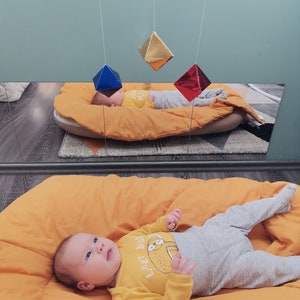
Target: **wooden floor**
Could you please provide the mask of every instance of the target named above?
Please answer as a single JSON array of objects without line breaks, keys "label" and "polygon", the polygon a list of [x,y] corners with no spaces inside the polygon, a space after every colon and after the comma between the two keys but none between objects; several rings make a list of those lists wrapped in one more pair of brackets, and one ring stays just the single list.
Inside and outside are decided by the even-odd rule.
[{"label": "wooden floor", "polygon": [[[83,161],[77,159],[66,159],[59,158],[57,154],[64,136],[64,131],[56,125],[53,116],[53,102],[54,98],[59,92],[62,83],[31,83],[22,96],[22,101],[18,101],[10,103],[0,103],[0,162],[5,163],[32,163],[36,162],[48,164],[49,163],[79,163]],[[282,169],[278,170],[274,169],[265,171],[255,170],[247,171],[249,170],[238,171],[228,168],[223,171],[206,170],[202,171],[201,169],[190,171],[186,171],[178,169],[170,171],[160,170],[156,172],[142,171],[136,172],[126,171],[126,167],[120,172],[110,172],[122,176],[129,176],[134,175],[142,177],[152,177],[169,176],[181,178],[198,178],[205,179],[235,177],[243,177],[261,181],[285,181],[294,182],[300,184],[300,170],[286,170]],[[15,174],[0,173],[0,182],[1,186],[0,195],[0,211],[25,192],[32,188],[52,174],[43,174],[43,172],[30,172],[29,174],[16,172]],[[182,156],[162,157],[160,156],[146,157],[148,161],[154,160],[159,161],[194,161],[192,160],[219,161],[254,160],[262,161],[265,155],[253,155],[245,154],[243,155],[222,155]],[[145,157],[125,157],[127,158],[115,158],[115,161],[137,161],[145,160]],[[85,162],[101,161],[105,162],[105,158],[84,159]],[[93,175],[106,175],[108,172],[103,172],[100,167]],[[82,173],[79,169],[74,168],[73,174]]]},{"label": "wooden floor", "polygon": [[57,160],[57,150],[60,146],[64,133],[54,122],[53,115],[53,99],[59,92],[62,83],[31,83],[22,96],[21,100],[9,103],[0,103],[0,110],[1,122],[0,137],[2,142],[0,148],[0,162],[6,162],[42,161],[53,161]]}]

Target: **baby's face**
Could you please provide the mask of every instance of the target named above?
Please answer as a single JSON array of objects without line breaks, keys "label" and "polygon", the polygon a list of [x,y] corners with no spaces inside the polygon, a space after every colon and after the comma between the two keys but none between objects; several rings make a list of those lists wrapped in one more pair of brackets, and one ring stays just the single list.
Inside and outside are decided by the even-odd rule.
[{"label": "baby's face", "polygon": [[[82,282],[85,282],[91,284],[90,289],[99,286],[109,286],[115,283],[121,262],[121,258],[120,253],[115,243],[109,239],[85,233],[78,233],[72,237],[66,246],[64,253],[63,258],[71,273]],[[85,289],[84,286],[77,286],[81,289]]]},{"label": "baby's face", "polygon": [[92,104],[110,106],[121,106],[123,100],[124,94],[124,92],[120,91],[118,91],[109,97],[99,92],[96,92],[96,94],[94,96]]}]

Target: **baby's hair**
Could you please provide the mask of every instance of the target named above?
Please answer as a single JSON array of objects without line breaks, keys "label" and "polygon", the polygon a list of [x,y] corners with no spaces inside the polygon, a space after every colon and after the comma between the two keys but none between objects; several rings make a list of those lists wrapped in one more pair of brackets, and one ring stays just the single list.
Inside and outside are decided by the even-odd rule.
[{"label": "baby's hair", "polygon": [[63,259],[61,259],[65,251],[65,249],[68,243],[73,236],[74,235],[71,235],[61,241],[55,253],[53,261],[53,271],[54,275],[58,281],[68,286],[73,287],[77,287],[77,283],[78,281],[72,276],[62,260]]}]

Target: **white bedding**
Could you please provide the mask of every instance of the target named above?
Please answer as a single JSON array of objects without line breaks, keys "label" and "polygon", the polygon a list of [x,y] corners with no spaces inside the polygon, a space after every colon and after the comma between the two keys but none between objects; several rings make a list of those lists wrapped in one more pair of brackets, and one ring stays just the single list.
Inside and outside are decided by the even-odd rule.
[{"label": "white bedding", "polygon": [[0,83],[0,102],[12,102],[20,99],[24,91],[30,83],[31,82],[4,82]]}]

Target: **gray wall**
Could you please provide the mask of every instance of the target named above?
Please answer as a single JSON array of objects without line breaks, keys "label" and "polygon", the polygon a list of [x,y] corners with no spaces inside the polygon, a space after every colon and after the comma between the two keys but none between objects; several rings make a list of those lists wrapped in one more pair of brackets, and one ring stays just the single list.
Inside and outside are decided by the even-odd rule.
[{"label": "gray wall", "polygon": [[[0,0],[0,25],[1,31],[0,64],[0,81],[90,81],[105,62],[120,74],[122,81],[174,82],[194,63],[198,64],[212,82],[253,83],[286,83],[286,88],[267,155],[267,159],[300,159],[300,133],[299,129],[300,97],[300,0],[205,0],[156,0],[154,15],[153,0],[102,0],[102,21],[104,32],[102,36],[99,0]],[[175,57],[156,73],[143,60],[138,51],[138,47],[146,40],[154,29],[174,53]],[[202,35],[198,34],[203,20]],[[204,20],[201,13],[205,7]]]}]

